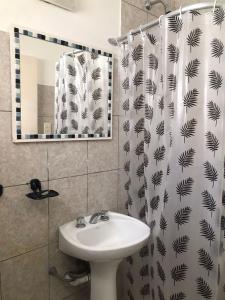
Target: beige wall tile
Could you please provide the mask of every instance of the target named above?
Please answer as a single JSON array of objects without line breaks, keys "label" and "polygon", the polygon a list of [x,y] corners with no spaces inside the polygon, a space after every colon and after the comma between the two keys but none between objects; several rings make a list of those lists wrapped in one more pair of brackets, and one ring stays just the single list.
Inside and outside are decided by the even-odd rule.
[{"label": "beige wall tile", "polygon": [[117,169],[118,167],[118,117],[114,116],[116,117],[113,117],[113,136],[112,140],[98,141],[88,141],[88,173],[98,172],[103,171]]},{"label": "beige wall tile", "polygon": [[48,252],[47,247],[43,247],[45,248],[40,248],[20,256],[5,261],[0,264],[1,275],[2,283],[2,300],[48,300],[48,296],[49,292],[48,287]]},{"label": "beige wall tile", "polygon": [[49,188],[55,190],[59,192],[59,196],[49,199],[49,231],[50,241],[58,241],[58,227],[63,224],[70,221],[75,220],[79,216],[85,215],[87,211],[87,175],[83,176],[79,176],[50,181],[49,184]]},{"label": "beige wall tile", "polygon": [[48,144],[48,156],[49,178],[54,179],[79,175],[87,173],[87,141],[72,141],[70,142],[60,142]]},{"label": "beige wall tile", "polygon": [[[196,0],[183,0],[182,3],[178,0],[174,0],[174,9],[176,9],[180,8],[181,3],[182,5],[182,7],[193,4],[199,3],[202,1]],[[203,1],[206,2],[213,2],[209,0],[205,0],[207,1]]]},{"label": "beige wall tile", "polygon": [[25,194],[29,192],[28,186],[17,186],[15,187],[5,188],[4,193],[0,201],[0,251],[0,260],[2,260],[25,252],[48,243],[48,199],[38,201],[27,198]]},{"label": "beige wall tile", "polygon": [[88,177],[88,213],[92,213],[103,209],[110,210],[117,210],[117,200],[118,194],[117,196],[118,176],[118,171],[108,171],[110,172],[105,172],[93,174],[89,174]]},{"label": "beige wall tile", "polygon": [[136,29],[138,26],[143,25],[147,23],[147,12],[141,10],[135,7],[130,5],[125,2],[122,2],[121,11],[121,30],[122,34],[126,34],[128,32],[132,29]]},{"label": "beige wall tile", "polygon": [[19,184],[27,183],[33,178],[38,178],[41,180],[47,180],[47,144],[35,143],[18,143],[16,144],[12,142],[11,133],[11,112],[0,112],[0,128],[3,130],[0,130],[0,141],[1,139],[0,148],[0,181],[2,185],[9,186]]},{"label": "beige wall tile", "polygon": [[[63,274],[68,271],[71,271],[76,270],[76,260],[73,258],[69,256],[62,253],[58,248],[58,244],[54,243],[49,246],[49,267],[55,266],[56,267],[59,274]],[[77,288],[72,286],[68,283],[63,282],[53,276],[50,276],[50,300],[61,300],[68,296],[72,295],[76,292]]]},{"label": "beige wall tile", "polygon": [[[63,299],[64,300],[90,300],[90,287],[86,285],[82,285],[80,286],[79,286],[74,294],[70,296]],[[123,299],[119,299],[117,300],[121,300]]]},{"label": "beige wall tile", "polygon": [[0,83],[1,81],[0,88],[0,110],[12,111],[11,110],[11,80],[10,69],[11,71],[10,62],[10,43],[9,34],[5,32],[1,31],[0,32],[0,41],[1,39],[0,48]]},{"label": "beige wall tile", "polygon": [[125,214],[127,214],[127,212],[126,203],[128,198],[127,196],[127,192],[124,187],[124,186],[127,182],[129,179],[129,178],[125,172],[124,170],[119,170],[119,175],[118,192],[118,212]]}]

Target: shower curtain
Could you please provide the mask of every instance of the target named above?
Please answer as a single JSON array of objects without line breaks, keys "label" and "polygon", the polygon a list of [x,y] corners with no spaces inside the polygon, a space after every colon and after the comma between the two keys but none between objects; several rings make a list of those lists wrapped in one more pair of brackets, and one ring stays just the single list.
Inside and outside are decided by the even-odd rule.
[{"label": "shower curtain", "polygon": [[225,299],[225,283],[223,239],[225,226],[223,189],[224,175],[224,142],[225,138],[224,117],[225,87],[225,12],[223,7],[212,12],[203,13],[198,11],[190,11],[181,16],[162,17],[159,25],[140,35],[128,35],[128,43],[121,45],[120,83],[123,137],[124,187],[127,197],[126,205],[131,216],[138,218],[147,223],[152,230],[148,245],[143,247],[137,255],[126,258],[126,299],[176,300],[191,299],[196,300],[207,299],[220,300]]},{"label": "shower curtain", "polygon": [[85,51],[75,54],[63,54],[56,66],[55,102],[55,133],[60,134],[107,134],[107,107],[108,71],[107,65],[108,67],[107,57],[100,56],[97,52],[92,52]]}]

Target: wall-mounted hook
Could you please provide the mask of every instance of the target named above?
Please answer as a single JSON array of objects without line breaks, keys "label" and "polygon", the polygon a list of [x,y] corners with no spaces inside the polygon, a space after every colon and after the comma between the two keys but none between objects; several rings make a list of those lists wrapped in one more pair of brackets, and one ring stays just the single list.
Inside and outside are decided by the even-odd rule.
[{"label": "wall-mounted hook", "polygon": [[4,189],[2,185],[0,183],[0,198],[2,196],[3,192]]}]

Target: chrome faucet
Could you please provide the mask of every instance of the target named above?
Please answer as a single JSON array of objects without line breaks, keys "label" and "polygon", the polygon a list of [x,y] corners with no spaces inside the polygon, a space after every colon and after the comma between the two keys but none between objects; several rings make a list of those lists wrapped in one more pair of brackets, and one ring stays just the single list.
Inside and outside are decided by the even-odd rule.
[{"label": "chrome faucet", "polygon": [[82,228],[86,226],[85,222],[85,218],[83,217],[78,217],[76,221],[76,227],[78,228]]},{"label": "chrome faucet", "polygon": [[99,221],[97,220],[107,221],[109,220],[108,211],[106,210],[102,210],[101,212],[97,212],[93,214],[90,218],[89,223],[91,224],[95,224]]}]

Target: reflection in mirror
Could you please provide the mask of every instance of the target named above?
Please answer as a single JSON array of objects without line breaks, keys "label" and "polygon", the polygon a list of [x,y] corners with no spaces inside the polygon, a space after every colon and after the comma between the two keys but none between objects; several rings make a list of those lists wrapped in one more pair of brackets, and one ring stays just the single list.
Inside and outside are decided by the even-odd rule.
[{"label": "reflection in mirror", "polygon": [[112,55],[104,52],[73,44],[74,47],[69,46],[68,42],[61,43],[56,39],[57,43],[48,40],[24,34],[19,34],[20,64],[19,62],[20,84],[20,106],[21,116],[19,132],[22,140],[30,137],[35,139],[44,138],[97,138],[101,137],[106,138],[111,138],[111,119],[112,59]]}]

